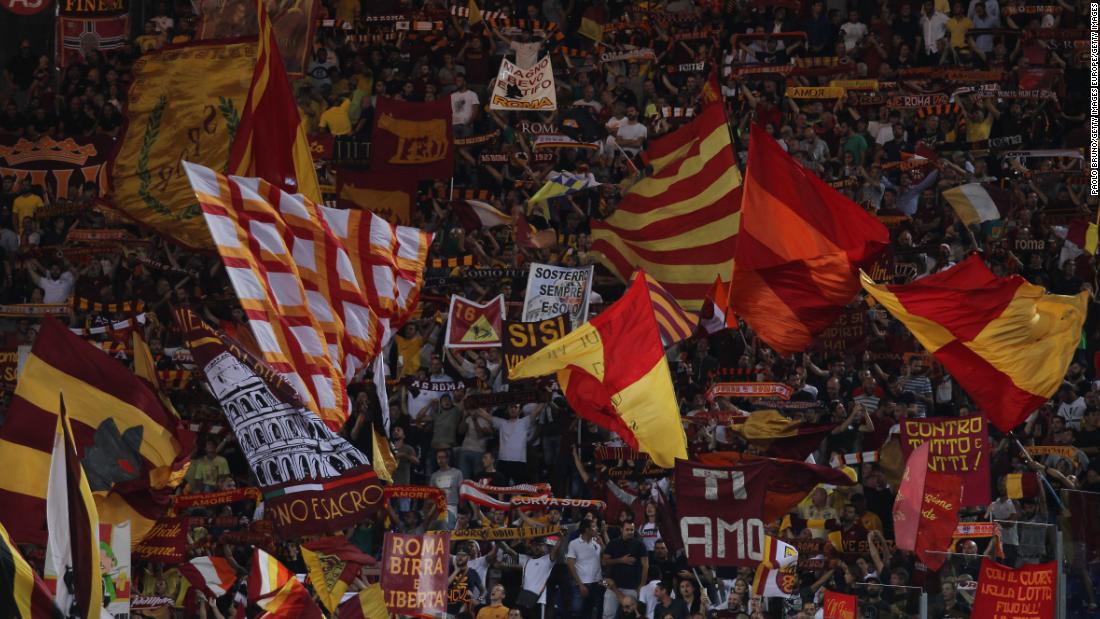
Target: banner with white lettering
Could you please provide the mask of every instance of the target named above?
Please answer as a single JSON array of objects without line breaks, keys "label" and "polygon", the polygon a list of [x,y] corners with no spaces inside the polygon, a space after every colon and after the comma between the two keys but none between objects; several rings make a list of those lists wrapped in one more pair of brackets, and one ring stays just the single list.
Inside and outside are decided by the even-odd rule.
[{"label": "banner with white lettering", "polygon": [[447,590],[450,541],[449,532],[433,532],[420,535],[385,533],[381,571],[381,583],[387,608],[393,615],[419,617],[439,617],[446,611],[445,595]]},{"label": "banner with white lettering", "polygon": [[554,317],[564,313],[569,315],[572,327],[576,329],[587,321],[589,300],[594,272],[593,266],[575,268],[533,263],[529,274],[523,309],[522,320],[526,322],[535,322]]},{"label": "banner with white lettering", "polygon": [[506,111],[525,110],[547,111],[557,109],[556,88],[550,56],[548,55],[528,69],[521,69],[507,59],[503,59],[495,83],[490,100],[489,109]]},{"label": "banner with white lettering", "polygon": [[754,567],[762,561],[765,544],[765,527],[761,519],[768,482],[767,466],[711,466],[696,462],[677,460],[675,470],[675,481],[677,508],[681,534],[689,563],[693,565]]}]

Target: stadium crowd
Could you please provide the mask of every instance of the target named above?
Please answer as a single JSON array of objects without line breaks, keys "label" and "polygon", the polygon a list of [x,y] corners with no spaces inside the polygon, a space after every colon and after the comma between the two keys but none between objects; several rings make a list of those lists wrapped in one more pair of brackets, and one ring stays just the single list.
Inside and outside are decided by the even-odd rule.
[{"label": "stadium crowd", "polygon": [[[968,617],[981,555],[1015,567],[1051,560],[1062,536],[1069,617],[1097,617],[1100,553],[1071,535],[1061,490],[1100,492],[1100,332],[1096,305],[1097,259],[1066,244],[1066,228],[1073,219],[1095,219],[1096,199],[1088,197],[1080,150],[1086,143],[1085,55],[1069,41],[1040,34],[1084,28],[1087,2],[1060,0],[1047,7],[1023,0],[701,1],[555,0],[479,3],[482,13],[518,11],[528,26],[505,27],[487,20],[472,25],[440,0],[325,0],[323,13],[338,25],[317,27],[313,59],[294,85],[300,112],[312,135],[329,133],[344,141],[369,141],[378,95],[414,102],[450,98],[455,137],[492,136],[458,148],[453,176],[420,185],[411,224],[435,233],[419,313],[395,337],[387,354],[395,483],[429,485],[444,490],[446,514],[429,502],[396,498],[385,512],[348,533],[365,553],[379,554],[383,533],[562,523],[562,536],[517,542],[454,542],[448,611],[456,617],[643,617],[815,617],[825,588],[858,595],[861,617],[918,617],[920,590],[928,593],[928,617]],[[814,490],[787,521],[769,523],[769,532],[789,540],[827,539],[831,531],[807,527],[806,520],[834,520],[843,539],[800,567],[795,596],[768,600],[753,592],[753,570],[691,567],[659,523],[677,500],[668,476],[610,482],[605,469],[624,463],[597,459],[596,447],[622,445],[614,434],[575,417],[553,382],[540,382],[546,401],[494,409],[466,406],[467,396],[508,390],[499,349],[455,352],[441,345],[450,294],[483,301],[503,292],[510,317],[517,318],[523,298],[523,279],[469,280],[445,259],[473,256],[474,265],[519,269],[531,263],[597,267],[594,290],[606,306],[624,289],[591,253],[590,222],[610,215],[638,169],[647,143],[689,121],[714,66],[743,167],[750,121],[761,124],[794,158],[889,226],[895,284],[943,271],[976,250],[997,275],[1016,274],[1057,294],[1090,293],[1089,314],[1082,340],[1060,390],[1010,436],[990,427],[992,503],[963,510],[962,521],[999,521],[997,537],[962,540],[938,573],[923,572],[913,554],[894,550],[891,512],[897,483],[878,460],[844,463],[844,455],[879,451],[904,419],[965,416],[975,410],[971,400],[896,319],[859,298],[849,307],[866,322],[858,344],[780,357],[758,340],[747,325],[693,337],[667,349],[692,454],[751,449],[741,436],[702,411],[753,411],[752,400],[705,397],[711,384],[732,373],[791,386],[794,400],[819,404],[790,414],[836,427],[811,455],[817,463],[837,463],[857,485]],[[247,342],[247,324],[218,257],[188,252],[97,207],[95,182],[60,197],[45,185],[7,175],[0,189],[1,304],[144,301],[145,332],[160,370],[188,369],[171,310],[185,305]],[[8,52],[0,95],[0,132],[22,138],[118,135],[135,62],[150,50],[191,40],[196,18],[189,2],[163,3],[125,46],[59,69],[41,42],[24,40]],[[199,379],[169,394],[185,421],[203,430],[182,494],[255,486],[240,448]],[[508,226],[470,230],[450,208],[449,192],[471,190],[503,212],[519,212],[553,169],[591,176],[600,184],[526,212],[532,226],[556,233],[556,242],[539,249],[517,245]],[[245,543],[221,539],[254,516],[254,504],[245,501],[217,508],[194,508],[189,553],[225,556],[246,575],[253,542],[269,549],[295,573],[305,572],[297,543],[268,536]],[[558,110],[544,113],[488,111],[489,87],[503,56],[527,67],[547,53],[554,61]],[[463,479],[498,485],[549,483],[556,496],[608,500],[608,510],[491,511],[459,498]],[[996,83],[1002,91],[1044,93],[1016,98],[981,90],[990,80],[949,89],[950,102],[929,107],[850,88],[842,97],[790,98],[791,87],[828,87],[831,80],[876,80],[917,97],[936,90],[948,70],[1004,72]],[[148,616],[231,617],[245,582],[215,602],[200,600],[172,567],[137,561],[132,578],[137,592],[175,597],[176,605]],[[989,184],[1005,199],[1002,220],[967,227],[941,192],[971,181]],[[339,26],[369,15],[411,11],[446,16],[439,31],[371,39]],[[142,241],[103,255],[66,254],[67,231],[126,228]],[[547,162],[533,140],[578,107],[590,111],[580,139],[596,147],[555,149]],[[343,434],[370,455],[370,416],[378,414],[368,381],[349,387],[356,403]],[[1022,499],[1007,498],[1007,474],[1041,471],[1052,486]],[[0,325],[9,348],[34,343],[37,317],[6,317]],[[69,326],[100,326],[131,316],[73,310]],[[414,389],[406,379],[465,382],[454,393]],[[578,34],[586,18],[604,24],[603,48]],[[1071,446],[1073,454],[1029,457],[1021,446]],[[745,68],[780,64],[835,71],[752,72]],[[639,49],[653,54],[603,62],[599,54]],[[323,185],[339,173],[336,162],[321,161]],[[522,609],[517,598],[523,590],[539,592],[538,602]],[[504,161],[485,162],[482,152],[506,153]]]}]

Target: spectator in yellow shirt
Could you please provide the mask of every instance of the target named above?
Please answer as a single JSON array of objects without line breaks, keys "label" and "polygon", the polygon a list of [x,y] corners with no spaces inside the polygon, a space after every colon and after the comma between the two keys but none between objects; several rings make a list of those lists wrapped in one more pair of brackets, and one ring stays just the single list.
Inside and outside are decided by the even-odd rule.
[{"label": "spectator in yellow shirt", "polygon": [[335,136],[341,136],[350,134],[352,129],[351,121],[349,117],[350,101],[347,97],[333,97],[330,101],[330,107],[321,114],[319,124],[321,129],[326,129]]},{"label": "spectator in yellow shirt", "polygon": [[957,2],[952,7],[952,11],[951,16],[946,25],[947,30],[950,38],[950,44],[952,48],[959,49],[967,47],[967,32],[974,27],[973,21],[967,16],[961,3]]},{"label": "spectator in yellow shirt", "polygon": [[32,191],[30,180],[24,180],[21,184],[20,194],[14,200],[12,205],[13,221],[17,227],[16,232],[22,233],[22,224],[25,218],[29,217],[33,217],[36,211],[46,205],[42,198]]}]

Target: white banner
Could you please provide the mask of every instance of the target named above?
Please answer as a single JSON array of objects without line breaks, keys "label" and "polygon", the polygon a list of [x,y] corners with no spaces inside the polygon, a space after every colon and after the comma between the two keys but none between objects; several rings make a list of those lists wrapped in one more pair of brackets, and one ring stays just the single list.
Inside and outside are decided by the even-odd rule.
[{"label": "white banner", "polygon": [[549,54],[529,69],[521,69],[507,59],[502,59],[500,69],[491,95],[489,109],[506,111],[523,110],[545,111],[557,109],[555,80]]},{"label": "white banner", "polygon": [[569,315],[574,330],[587,321],[589,300],[594,272],[594,266],[574,268],[533,263],[529,274],[523,309],[523,322],[534,322],[555,317],[564,313]]}]

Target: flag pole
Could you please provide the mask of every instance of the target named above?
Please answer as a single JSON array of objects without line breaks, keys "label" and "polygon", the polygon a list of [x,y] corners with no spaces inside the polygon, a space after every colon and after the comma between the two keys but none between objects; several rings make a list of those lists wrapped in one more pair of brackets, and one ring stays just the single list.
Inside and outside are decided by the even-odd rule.
[{"label": "flag pole", "polygon": [[[1045,464],[1042,471],[1036,471],[1037,475],[1048,491],[1054,498],[1061,512],[1066,509],[1057,492],[1047,478],[1045,474]],[[1026,455],[1028,460],[1035,461],[1030,455],[1014,433],[1010,433],[1010,434],[1022,453]]]}]

